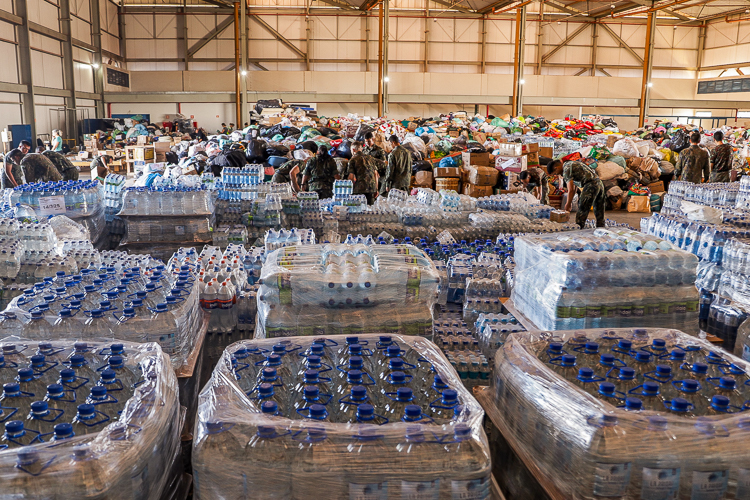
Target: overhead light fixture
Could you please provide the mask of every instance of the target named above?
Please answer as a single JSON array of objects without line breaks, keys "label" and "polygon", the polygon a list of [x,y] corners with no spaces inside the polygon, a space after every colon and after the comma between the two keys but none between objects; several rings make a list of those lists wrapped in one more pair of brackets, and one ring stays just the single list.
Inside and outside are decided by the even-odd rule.
[{"label": "overhead light fixture", "polygon": [[520,79],[519,82],[519,84],[523,85],[524,83],[525,85],[525,81],[524,79]]},{"label": "overhead light fixture", "polygon": [[99,68],[99,64],[98,63],[94,63],[91,65],[93,69],[97,69]]},{"label": "overhead light fixture", "polygon": [[384,82],[389,82],[389,78],[390,77],[386,76],[383,78]]},{"label": "overhead light fixture", "polygon": [[651,88],[652,86],[653,88],[653,84],[652,82],[648,82],[647,85],[647,87]]},{"label": "overhead light fixture", "polygon": [[247,71],[243,70],[241,73],[242,76],[246,76],[247,75]]}]

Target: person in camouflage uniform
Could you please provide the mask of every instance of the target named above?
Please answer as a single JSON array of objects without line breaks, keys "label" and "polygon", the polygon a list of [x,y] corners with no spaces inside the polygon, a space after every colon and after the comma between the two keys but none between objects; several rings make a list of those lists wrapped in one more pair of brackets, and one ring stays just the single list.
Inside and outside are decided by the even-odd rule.
[{"label": "person in camouflage uniform", "polygon": [[382,148],[375,144],[374,136],[372,132],[368,132],[364,135],[365,145],[363,149],[363,154],[374,158],[383,162],[387,162],[387,155]]},{"label": "person in camouflage uniform", "polygon": [[4,158],[4,169],[1,178],[2,188],[12,188],[25,183],[23,172],[20,166],[24,154],[20,149],[16,148],[7,153]]},{"label": "person in camouflage uniform", "polygon": [[538,167],[533,167],[519,173],[519,180],[524,183],[527,189],[533,190],[535,188],[539,188],[539,195],[537,197],[543,205],[549,205],[549,186],[547,173]]},{"label": "person in camouflage uniform", "polygon": [[680,152],[675,171],[675,178],[684,181],[700,184],[703,179],[709,180],[709,156],[706,150],[699,146],[701,138],[699,132],[693,132],[690,137],[691,146]]},{"label": "person in camouflage uniform", "polygon": [[362,143],[358,142],[354,142],[351,147],[353,156],[349,161],[345,178],[354,181],[353,194],[361,194],[365,195],[368,205],[372,205],[377,194],[378,190],[378,180],[379,176],[377,171],[376,160],[369,156],[362,154]]},{"label": "person in camouflage uniform", "polygon": [[730,173],[732,169],[733,161],[733,149],[731,145],[723,142],[724,136],[723,132],[719,131],[714,133],[714,139],[718,145],[712,151],[710,155],[710,163],[711,169],[710,178],[710,182],[721,182],[726,183],[730,182]]},{"label": "person in camouflage uniform", "polygon": [[65,181],[77,181],[79,178],[79,169],[71,163],[66,157],[58,152],[52,151],[45,151],[41,153],[52,162]]},{"label": "person in camouflage uniform", "polygon": [[63,178],[53,163],[42,154],[34,153],[30,153],[25,156],[21,162],[21,167],[24,171],[24,175],[28,183],[41,182],[52,182],[61,181]]},{"label": "person in camouflage uniform", "polygon": [[593,169],[578,161],[569,161],[564,164],[559,160],[555,160],[547,165],[547,171],[549,175],[562,175],[563,179],[568,186],[568,199],[565,207],[565,211],[570,211],[572,206],[572,199],[577,187],[581,189],[576,217],[576,222],[583,230],[591,208],[593,207],[597,227],[605,227],[604,211],[605,207],[605,192],[603,184]]},{"label": "person in camouflage uniform", "polygon": [[333,194],[333,184],[334,180],[340,179],[334,159],[329,155],[327,146],[320,146],[315,157],[308,159],[303,172],[302,187],[304,191],[313,191],[318,193],[319,199],[332,198]]},{"label": "person in camouflage uniform", "polygon": [[271,181],[275,183],[290,183],[294,193],[300,192],[300,183],[302,179],[301,175],[300,166],[304,167],[305,160],[299,160],[296,159],[285,162],[283,165],[276,169]]},{"label": "person in camouflage uniform", "polygon": [[400,144],[399,138],[395,135],[391,135],[389,139],[393,149],[389,155],[387,169],[384,181],[381,190],[381,194],[385,194],[392,189],[397,189],[405,191],[408,193],[411,180],[412,162],[411,154]]}]

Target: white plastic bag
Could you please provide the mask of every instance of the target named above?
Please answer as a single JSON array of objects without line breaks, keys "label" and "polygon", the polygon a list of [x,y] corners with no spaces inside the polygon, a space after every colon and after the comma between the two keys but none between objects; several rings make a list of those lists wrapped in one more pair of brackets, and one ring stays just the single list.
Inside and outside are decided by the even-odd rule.
[{"label": "white plastic bag", "polygon": [[618,155],[624,158],[638,157],[640,154],[638,149],[633,140],[628,138],[623,138],[615,143],[613,147],[612,152],[614,155]]},{"label": "white plastic bag", "polygon": [[681,209],[686,215],[689,220],[706,222],[714,224],[718,224],[722,222],[722,211],[717,209],[697,204],[687,201],[681,201]]}]

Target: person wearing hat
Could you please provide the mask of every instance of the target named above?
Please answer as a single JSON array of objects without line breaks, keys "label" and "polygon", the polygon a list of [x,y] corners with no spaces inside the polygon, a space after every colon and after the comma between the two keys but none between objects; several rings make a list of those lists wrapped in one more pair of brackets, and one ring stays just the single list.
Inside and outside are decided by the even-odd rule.
[{"label": "person wearing hat", "polygon": [[308,160],[302,174],[302,189],[305,191],[313,191],[318,193],[319,199],[333,198],[333,181],[340,179],[335,160],[330,156],[327,146],[323,145],[318,148],[316,156]]}]

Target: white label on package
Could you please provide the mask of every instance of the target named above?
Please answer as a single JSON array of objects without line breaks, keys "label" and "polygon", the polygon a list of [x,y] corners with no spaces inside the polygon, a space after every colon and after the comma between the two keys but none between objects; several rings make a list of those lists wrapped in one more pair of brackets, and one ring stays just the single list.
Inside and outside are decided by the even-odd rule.
[{"label": "white label on package", "polygon": [[48,196],[39,198],[39,215],[45,216],[48,215],[54,215],[65,214],[66,210],[64,196],[61,195],[57,196]]},{"label": "white label on package", "polygon": [[440,483],[438,479],[431,481],[401,481],[401,500],[438,500],[439,496]]},{"label": "white label on package", "polygon": [[719,471],[703,472],[693,471],[692,484],[691,500],[719,500],[723,499],[726,493],[728,480],[728,470],[723,470]]},{"label": "white label on package", "polygon": [[735,500],[750,500],[750,469],[744,469],[740,468],[738,471],[737,482],[737,489],[735,495]]},{"label": "white label on package", "polygon": [[624,495],[630,481],[631,467],[631,463],[621,463],[617,464],[603,463],[597,463],[594,473],[595,474],[593,491],[594,495],[605,497],[620,497]]},{"label": "white label on package", "polygon": [[512,166],[518,162],[514,159],[509,159],[501,164],[501,167],[504,169],[508,168]]},{"label": "white label on package", "polygon": [[676,500],[679,490],[680,468],[666,469],[642,468],[642,487],[641,500]]},{"label": "white label on package", "polygon": [[387,492],[387,483],[373,483],[365,484],[349,483],[349,500],[387,500],[388,495]]},{"label": "white label on package", "polygon": [[464,480],[453,480],[451,483],[451,488],[452,500],[484,500],[490,498],[490,482],[488,478],[480,478],[482,479]]}]

